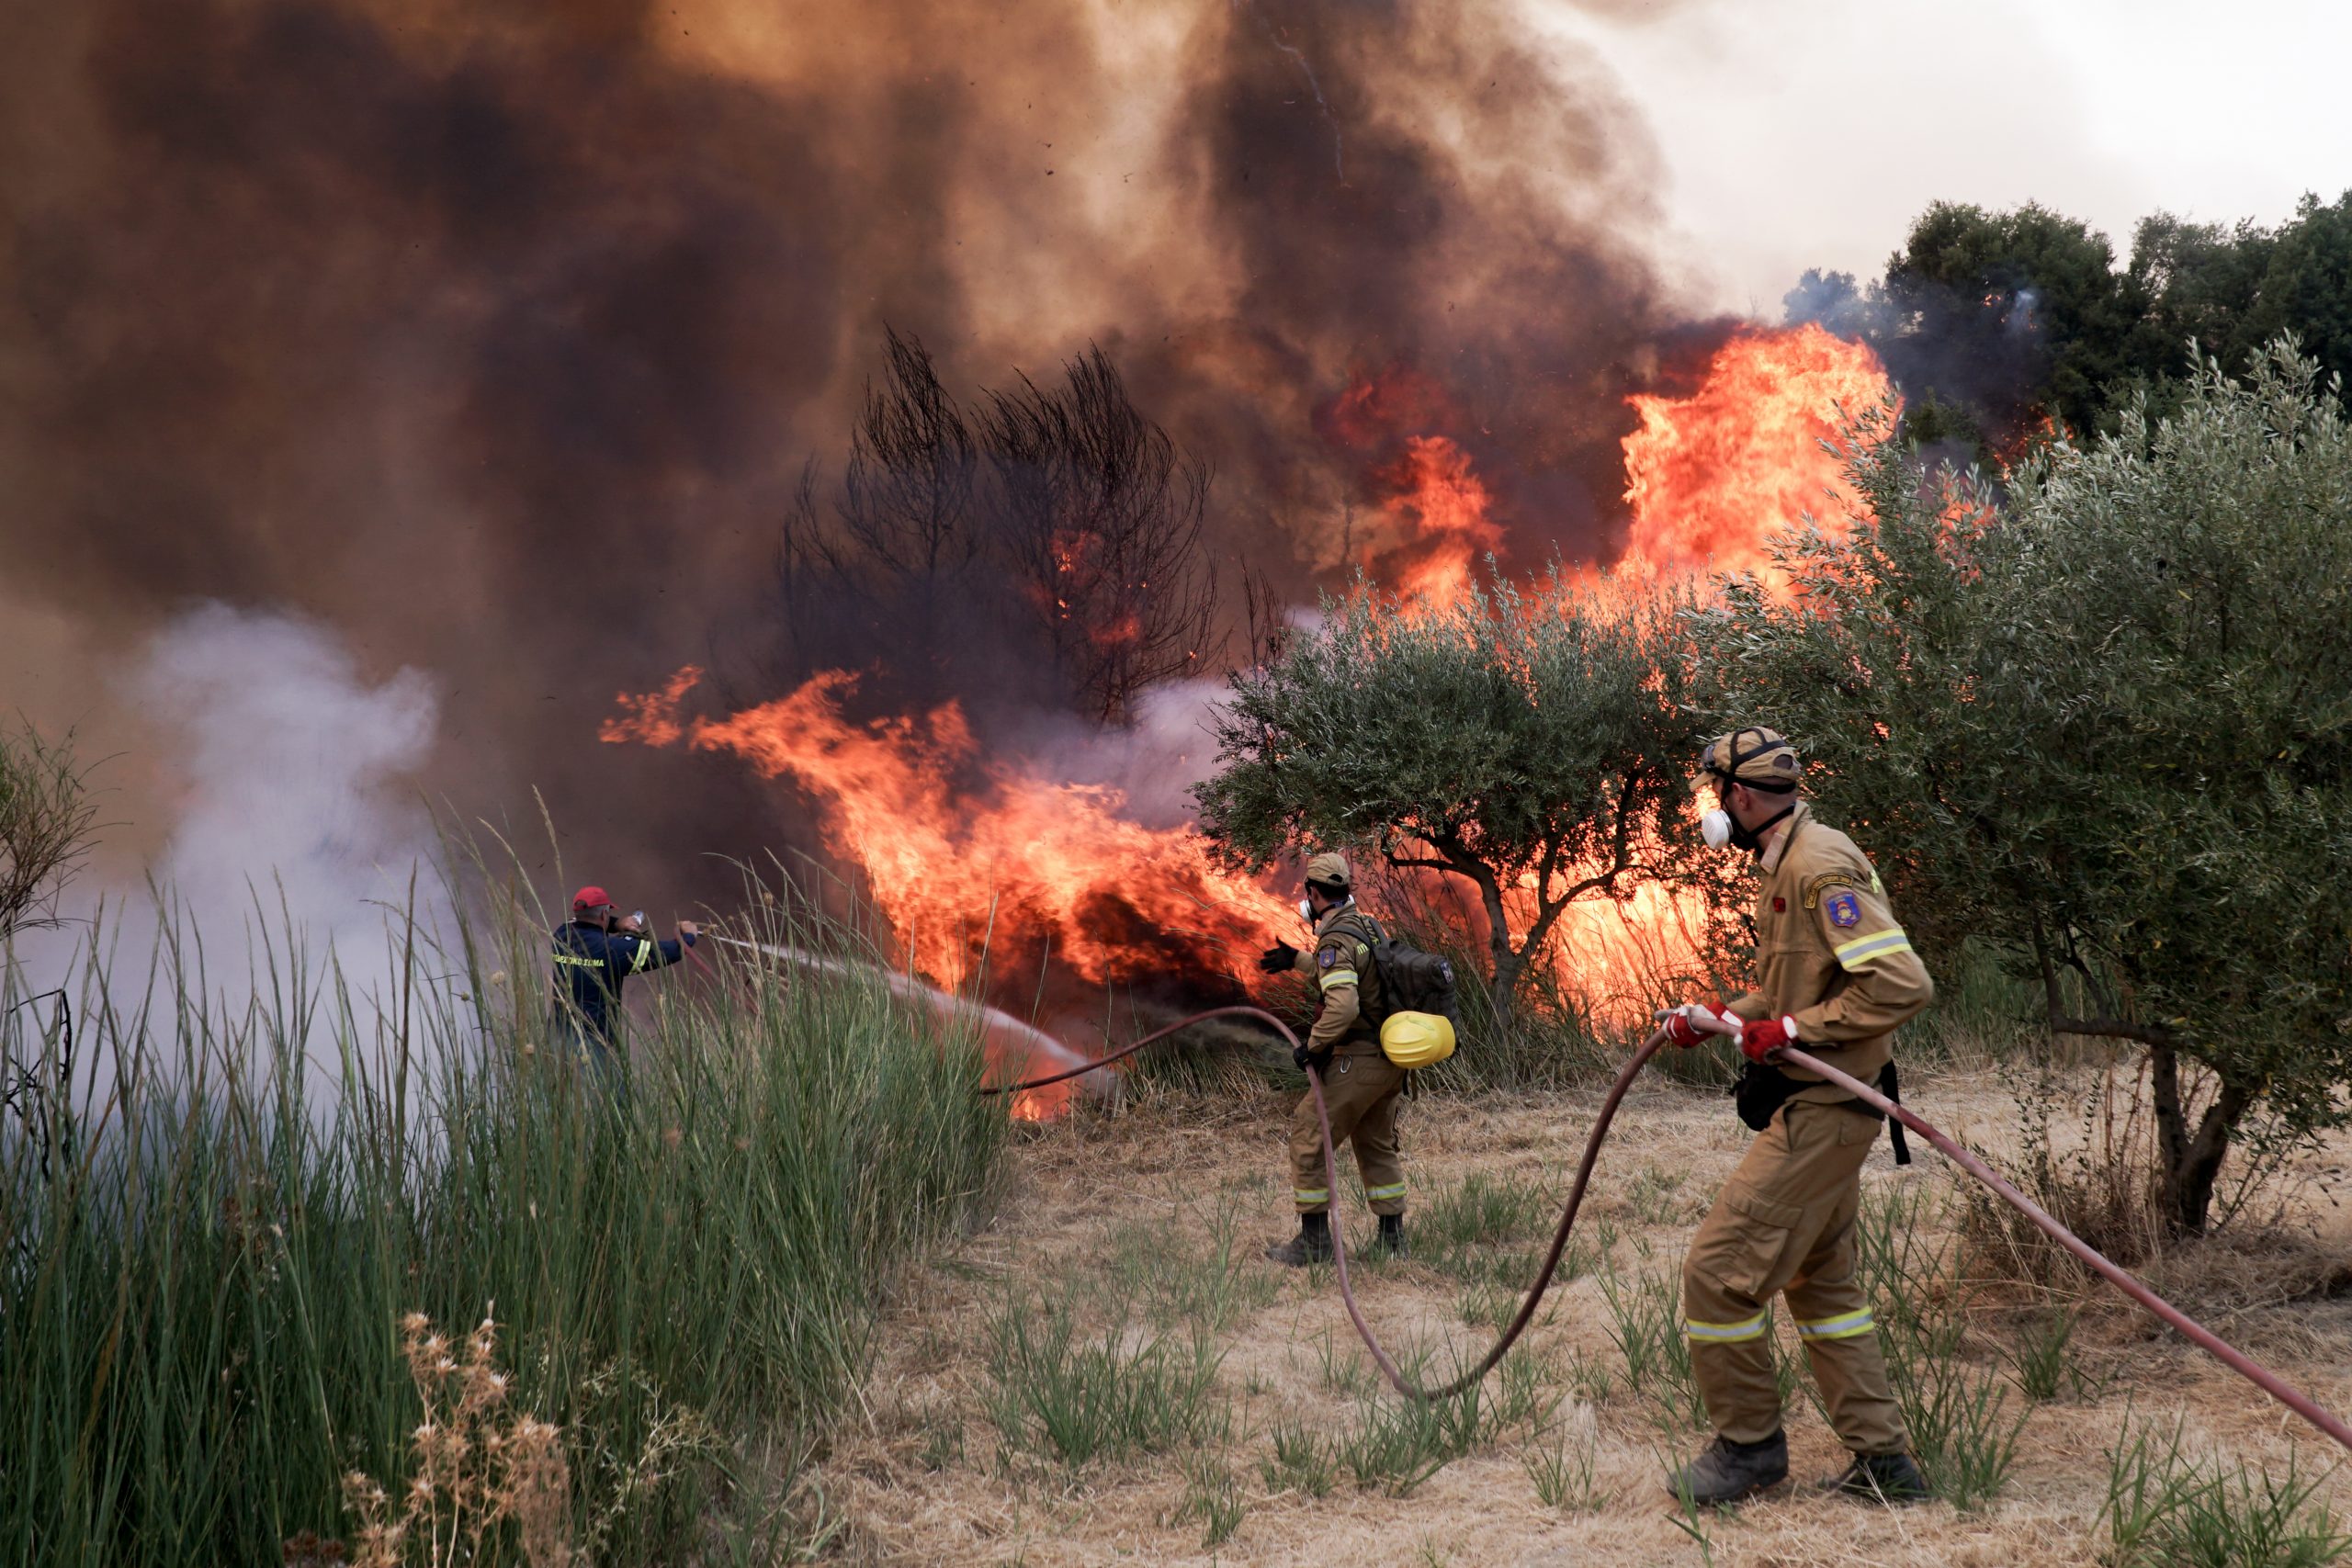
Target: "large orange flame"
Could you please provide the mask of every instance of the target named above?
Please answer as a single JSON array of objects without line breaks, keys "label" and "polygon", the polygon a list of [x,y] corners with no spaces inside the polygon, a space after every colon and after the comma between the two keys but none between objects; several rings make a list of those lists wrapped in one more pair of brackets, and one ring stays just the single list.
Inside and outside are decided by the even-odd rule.
[{"label": "large orange flame", "polygon": [[1838,457],[1821,444],[1837,434],[1841,412],[1851,417],[1877,406],[1889,393],[1889,381],[1873,350],[1809,323],[1789,331],[1740,331],[1716,351],[1702,386],[1687,398],[1634,395],[1640,427],[1623,441],[1633,523],[1624,557],[1668,570],[1748,571],[1776,581],[1764,542],[1809,513],[1826,529],[1843,529],[1849,497]]},{"label": "large orange flame", "polygon": [[1254,884],[1217,873],[1194,833],[1145,827],[1121,816],[1126,801],[1117,789],[1041,779],[999,761],[982,761],[960,708],[951,701],[926,714],[857,723],[842,712],[857,677],[842,670],[820,672],[786,696],[721,719],[681,718],[678,709],[702,673],[689,666],[655,694],[620,698],[625,716],[605,721],[601,739],[735,752],[767,778],[789,778],[817,803],[827,846],[857,870],[915,969],[952,991],[970,980],[992,937],[1050,941],[1053,957],[1092,982],[1130,978],[1151,942],[1221,947],[1228,968],[1296,918]]},{"label": "large orange flame", "polygon": [[1408,437],[1406,455],[1386,476],[1398,488],[1386,507],[1391,517],[1409,528],[1408,546],[1397,552],[1396,586],[1402,595],[1444,604],[1461,597],[1469,586],[1478,560],[1500,547],[1503,533],[1489,516],[1491,499],[1486,485],[1474,474],[1469,455],[1442,434]]}]

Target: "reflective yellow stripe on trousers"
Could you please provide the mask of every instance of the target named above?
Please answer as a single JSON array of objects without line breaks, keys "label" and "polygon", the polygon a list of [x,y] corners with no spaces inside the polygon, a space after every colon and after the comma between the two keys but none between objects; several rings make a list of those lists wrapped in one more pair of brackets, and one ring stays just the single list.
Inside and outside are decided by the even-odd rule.
[{"label": "reflective yellow stripe on trousers", "polygon": [[1749,1319],[1732,1324],[1714,1324],[1685,1319],[1686,1337],[1695,1341],[1720,1343],[1744,1342],[1762,1337],[1765,1333],[1766,1314],[1760,1313]]},{"label": "reflective yellow stripe on trousers", "polygon": [[1871,1309],[1865,1307],[1856,1312],[1810,1323],[1800,1320],[1795,1325],[1802,1338],[1835,1339],[1857,1337],[1873,1332],[1875,1325]]}]

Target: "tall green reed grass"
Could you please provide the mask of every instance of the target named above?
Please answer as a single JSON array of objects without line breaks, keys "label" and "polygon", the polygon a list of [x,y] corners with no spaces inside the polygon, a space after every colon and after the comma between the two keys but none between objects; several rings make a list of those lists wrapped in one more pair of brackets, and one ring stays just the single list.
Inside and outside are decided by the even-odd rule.
[{"label": "tall green reed grass", "polygon": [[[743,1517],[786,1518],[790,1473],[866,1365],[878,1311],[905,1260],[985,1203],[1006,1131],[1004,1101],[975,1097],[984,1066],[977,1035],[893,997],[879,973],[792,971],[705,941],[695,983],[681,970],[633,982],[654,1004],[628,1038],[633,1066],[616,1095],[582,1072],[550,1017],[546,929],[513,908],[448,920],[438,943],[408,914],[390,922],[388,984],[371,1001],[332,962],[311,965],[287,939],[258,945],[249,1002],[220,1003],[185,932],[137,975],[112,966],[97,936],[74,984],[81,1068],[72,1112],[37,1137],[38,1122],[0,1111],[0,1562],[118,1565],[276,1562],[289,1537],[347,1533],[341,1479],[353,1470],[399,1483],[421,1407],[399,1344],[405,1314],[463,1325],[495,1314],[514,1407],[557,1425],[571,1458],[574,1540],[602,1562],[691,1561]],[[0,1016],[9,1080],[53,1078],[61,1043],[38,1007]],[[782,946],[842,948],[841,936],[758,901],[741,935]],[[12,964],[0,1002],[17,1000],[24,982]]]}]

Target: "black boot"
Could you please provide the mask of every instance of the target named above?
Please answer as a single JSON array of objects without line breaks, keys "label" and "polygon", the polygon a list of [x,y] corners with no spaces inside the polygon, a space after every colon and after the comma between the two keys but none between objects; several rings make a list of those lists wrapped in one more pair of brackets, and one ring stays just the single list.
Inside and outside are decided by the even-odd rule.
[{"label": "black boot", "polygon": [[1824,1483],[1825,1489],[1849,1497],[1889,1504],[1906,1504],[1924,1500],[1934,1495],[1928,1482],[1907,1452],[1881,1455],[1855,1455],[1847,1472]]},{"label": "black boot", "polygon": [[1303,1267],[1332,1259],[1332,1247],[1328,1213],[1306,1213],[1300,1215],[1299,1234],[1288,1242],[1271,1246],[1264,1254],[1269,1260],[1290,1267]]},{"label": "black boot", "polygon": [[1717,1506],[1732,1503],[1781,1483],[1788,1476],[1788,1456],[1785,1432],[1776,1432],[1768,1438],[1753,1443],[1741,1443],[1719,1435],[1700,1456],[1669,1479],[1669,1491],[1700,1506]]},{"label": "black boot", "polygon": [[1409,1257],[1409,1250],[1403,1226],[1403,1216],[1399,1214],[1385,1214],[1378,1216],[1378,1232],[1374,1250],[1389,1258],[1402,1259]]}]

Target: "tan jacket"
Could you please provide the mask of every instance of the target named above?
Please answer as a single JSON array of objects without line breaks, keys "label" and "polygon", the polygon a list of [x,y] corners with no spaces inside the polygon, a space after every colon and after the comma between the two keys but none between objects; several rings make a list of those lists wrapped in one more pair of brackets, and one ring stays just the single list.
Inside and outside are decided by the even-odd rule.
[{"label": "tan jacket", "polygon": [[[1743,1019],[1792,1016],[1800,1046],[1868,1084],[1891,1059],[1891,1032],[1928,1005],[1933,983],[1894,915],[1871,863],[1847,835],[1815,818],[1801,802],[1763,858],[1755,914],[1757,987],[1727,1005]],[[1807,1072],[1784,1066],[1790,1077],[1816,1086],[1798,1092],[1797,1100],[1839,1101],[1852,1096]]]},{"label": "tan jacket", "polygon": [[1351,1055],[1379,1054],[1378,1040],[1363,1014],[1367,1010],[1378,1011],[1380,982],[1371,946],[1378,930],[1351,899],[1329,911],[1317,923],[1314,949],[1301,953],[1294,967],[1315,982],[1319,995],[1318,1011],[1306,1045],[1319,1053],[1344,1040],[1343,1052]]}]

